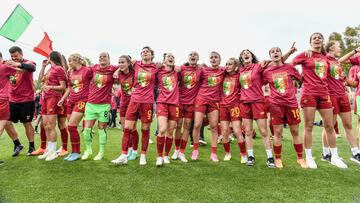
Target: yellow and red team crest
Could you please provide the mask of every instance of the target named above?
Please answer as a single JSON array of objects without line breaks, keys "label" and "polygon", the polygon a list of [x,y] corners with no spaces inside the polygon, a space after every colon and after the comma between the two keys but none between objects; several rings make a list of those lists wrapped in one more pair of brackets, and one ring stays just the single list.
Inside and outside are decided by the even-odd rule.
[{"label": "yellow and red team crest", "polygon": [[286,90],[289,89],[288,76],[286,72],[280,72],[282,73],[278,73],[272,74],[273,83],[277,92],[281,93],[282,94],[286,93]]},{"label": "yellow and red team crest", "polygon": [[137,80],[138,78],[138,83],[139,83],[141,87],[145,87],[149,85],[151,80],[151,73],[145,70],[141,69],[140,69],[138,73]]},{"label": "yellow and red team crest", "polygon": [[316,75],[322,79],[324,79],[326,76],[326,62],[320,59],[318,59],[314,61],[315,65],[315,71]]},{"label": "yellow and red team crest", "polygon": [[184,87],[188,89],[190,89],[194,87],[196,83],[196,73],[194,72],[185,72],[184,75]]},{"label": "yellow and red team crest", "polygon": [[251,71],[246,71],[242,73],[241,72],[240,79],[240,83],[243,88],[246,89],[250,88],[252,85],[251,75],[252,71],[250,70]]},{"label": "yellow and red team crest", "polygon": [[173,75],[169,75],[171,76],[166,76],[162,78],[163,82],[165,88],[170,91],[174,89],[175,87],[175,79]]},{"label": "yellow and red team crest", "polygon": [[225,95],[230,95],[234,92],[235,88],[235,80],[230,78],[226,78],[223,83],[223,91]]},{"label": "yellow and red team crest", "polygon": [[95,85],[97,88],[101,88],[105,86],[107,82],[108,75],[107,75],[96,73],[94,80]]},{"label": "yellow and red team crest", "polygon": [[76,77],[72,77],[71,80],[71,85],[74,92],[76,93],[80,92],[83,88],[83,82],[81,77],[79,76],[74,76]]},{"label": "yellow and red team crest", "polygon": [[219,85],[220,81],[220,77],[216,75],[212,75],[208,77],[208,86],[210,87],[214,87]]}]

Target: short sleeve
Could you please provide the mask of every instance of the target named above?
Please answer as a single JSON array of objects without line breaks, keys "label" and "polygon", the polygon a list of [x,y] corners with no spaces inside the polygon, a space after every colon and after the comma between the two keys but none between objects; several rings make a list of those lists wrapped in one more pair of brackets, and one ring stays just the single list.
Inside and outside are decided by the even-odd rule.
[{"label": "short sleeve", "polygon": [[293,64],[296,65],[302,64],[306,59],[305,52],[303,52],[301,53],[296,56],[295,57],[293,60]]},{"label": "short sleeve", "polygon": [[349,59],[351,64],[354,65],[359,65],[360,57],[360,56],[356,57],[352,57]]}]

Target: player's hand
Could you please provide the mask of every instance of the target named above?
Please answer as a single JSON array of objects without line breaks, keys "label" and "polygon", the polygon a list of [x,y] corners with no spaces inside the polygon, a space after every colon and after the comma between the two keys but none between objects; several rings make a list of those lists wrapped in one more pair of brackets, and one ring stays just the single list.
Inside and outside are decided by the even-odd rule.
[{"label": "player's hand", "polygon": [[156,62],[156,68],[160,68],[165,65],[161,62]]},{"label": "player's hand", "polygon": [[305,50],[305,56],[309,58],[311,58],[313,54],[311,50],[307,50],[306,52]]},{"label": "player's hand", "polygon": [[46,92],[47,91],[51,90],[51,86],[43,85],[42,88],[42,90]]},{"label": "player's hand", "polygon": [[61,107],[62,105],[63,107],[64,100],[62,98],[57,104],[57,106]]},{"label": "player's hand", "polygon": [[5,62],[5,65],[12,67],[20,67],[21,65],[21,63],[10,60],[9,60]]},{"label": "player's hand", "polygon": [[49,61],[50,60],[46,59],[42,61],[42,67],[46,67],[49,63]]}]

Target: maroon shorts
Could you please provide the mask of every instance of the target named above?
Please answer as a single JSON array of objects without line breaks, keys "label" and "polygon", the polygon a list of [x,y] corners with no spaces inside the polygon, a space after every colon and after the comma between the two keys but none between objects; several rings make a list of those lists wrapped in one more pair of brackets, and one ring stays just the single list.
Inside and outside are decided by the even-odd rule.
[{"label": "maroon shorts", "polygon": [[267,117],[266,107],[264,102],[262,100],[261,102],[245,103],[241,103],[240,106],[240,117],[244,119],[266,119]]},{"label": "maroon shorts", "polygon": [[241,119],[240,116],[240,105],[233,105],[235,106],[227,107],[220,107],[219,113],[220,121],[236,121]]},{"label": "maroon shorts", "polygon": [[346,95],[342,96],[344,97],[331,97],[331,101],[333,106],[333,114],[337,114],[345,112],[349,112],[351,111],[351,107],[348,96]]},{"label": "maroon shorts", "polygon": [[180,114],[180,118],[185,118],[193,120],[194,118],[194,107],[195,109],[194,105],[190,104],[191,105],[186,104],[182,104],[179,106]]},{"label": "maroon shorts", "polygon": [[301,95],[301,99],[300,104],[302,108],[309,107],[315,107],[318,109],[328,109],[333,107],[332,104],[331,100],[329,95],[318,96],[308,95]]},{"label": "maroon shorts", "polygon": [[72,112],[85,113],[85,109],[86,101],[79,101],[75,103],[71,103],[69,102],[67,106],[67,113],[69,116]]},{"label": "maroon shorts", "polygon": [[271,106],[270,100],[270,96],[265,96],[265,100],[264,100],[266,111],[266,113],[270,113],[270,104]]},{"label": "maroon shorts", "polygon": [[42,104],[41,114],[44,115],[60,115],[58,114],[63,112],[59,112],[62,110],[61,107],[57,106],[57,105],[61,98],[59,97],[53,97],[49,98],[44,98]]},{"label": "maroon shorts", "polygon": [[144,123],[150,123],[152,122],[153,112],[153,103],[139,103],[131,101],[130,102],[127,109],[125,117],[126,120],[135,121],[138,119],[139,119]]},{"label": "maroon shorts", "polygon": [[120,106],[119,111],[120,117],[125,117],[126,115],[126,113],[128,106]]},{"label": "maroon shorts", "polygon": [[270,107],[270,113],[271,121],[273,125],[282,125],[285,123],[289,124],[290,125],[295,125],[300,123],[301,122],[300,117],[300,112],[298,107],[294,107],[280,106],[275,104],[271,104]]},{"label": "maroon shorts", "polygon": [[159,116],[163,116],[168,118],[168,120],[177,121],[178,121],[180,116],[179,107],[176,105],[172,104],[158,103],[156,106],[156,115]]},{"label": "maroon shorts", "polygon": [[10,104],[8,100],[2,100],[1,98],[0,103],[0,120],[8,120],[10,117]]},{"label": "maroon shorts", "polygon": [[213,101],[196,100],[195,102],[195,106],[194,110],[195,112],[199,112],[204,113],[204,114],[209,113],[216,110],[219,110],[219,102]]},{"label": "maroon shorts", "polygon": [[67,110],[71,107],[69,107],[69,103],[66,99],[61,107],[59,107],[58,116],[61,117],[67,117],[67,114],[69,110]]}]

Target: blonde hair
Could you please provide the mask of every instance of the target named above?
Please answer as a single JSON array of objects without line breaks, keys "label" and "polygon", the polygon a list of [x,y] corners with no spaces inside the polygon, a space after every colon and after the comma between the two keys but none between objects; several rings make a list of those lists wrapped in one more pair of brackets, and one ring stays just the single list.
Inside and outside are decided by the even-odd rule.
[{"label": "blonde hair", "polygon": [[231,58],[227,59],[230,60],[234,61],[236,67],[240,66],[239,65],[239,60],[235,58]]},{"label": "blonde hair", "polygon": [[328,53],[329,52],[331,47],[340,42],[333,40],[331,40],[328,42],[327,43],[325,46],[325,51]]},{"label": "blonde hair", "polygon": [[83,66],[87,66],[87,63],[83,56],[79,55],[81,54],[76,53],[75,54],[71,54],[69,57],[69,62],[70,60],[70,59],[75,60],[75,61]]}]

